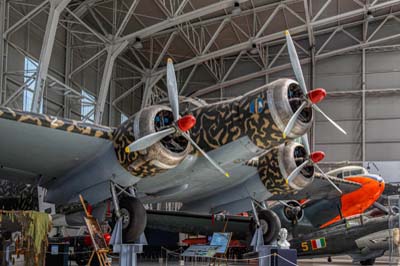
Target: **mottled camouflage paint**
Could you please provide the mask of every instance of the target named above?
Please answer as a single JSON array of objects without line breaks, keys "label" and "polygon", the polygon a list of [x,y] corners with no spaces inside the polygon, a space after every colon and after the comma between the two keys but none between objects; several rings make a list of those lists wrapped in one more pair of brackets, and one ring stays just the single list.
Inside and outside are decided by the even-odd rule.
[{"label": "mottled camouflage paint", "polygon": [[[192,113],[197,119],[197,123],[190,133],[191,137],[207,152],[238,139],[244,136],[248,136],[252,142],[262,149],[269,149],[284,142],[281,132],[274,122],[267,104],[267,87],[262,90],[257,90],[241,98],[215,104],[204,106],[194,110]],[[135,140],[134,131],[135,116],[131,117],[116,129],[89,124],[67,119],[62,119],[50,116],[19,111],[12,110],[8,108],[0,108],[0,118],[3,118],[50,128],[91,136],[112,140],[116,153],[117,158],[120,164],[133,175],[140,177],[153,176],[167,170],[158,166],[154,165],[151,161],[147,160],[145,154],[137,152],[126,154],[124,148]],[[263,108],[254,112],[250,112],[250,103],[261,99],[263,103]]]},{"label": "mottled camouflage paint", "polygon": [[153,176],[159,173],[166,171],[167,169],[162,168],[152,164],[152,162],[145,159],[145,153],[136,152],[126,153],[124,148],[126,147],[135,140],[134,133],[134,127],[135,116],[133,116],[123,123],[115,130],[113,138],[113,143],[117,158],[120,164],[128,171],[133,175],[140,177]]},{"label": "mottled camouflage paint", "polygon": [[73,133],[101,138],[111,140],[113,137],[113,128],[105,127],[63,118],[63,119],[48,115],[42,114],[33,113],[21,111],[8,108],[0,107],[0,118],[17,121],[18,122],[35,125],[37,126],[51,128],[68,132]]},{"label": "mottled camouflage paint", "polygon": [[297,193],[297,190],[290,187],[285,178],[282,174],[279,167],[278,157],[278,153],[279,149],[275,148],[269,152],[264,155],[260,156],[258,162],[258,171],[260,178],[262,182],[269,192],[276,195],[278,194]]},{"label": "mottled camouflage paint", "polygon": [[[269,149],[284,142],[282,137],[282,133],[278,128],[274,122],[267,104],[267,94],[265,89],[261,91],[255,91],[254,93],[242,98],[205,106],[194,110],[192,113],[196,118],[197,122],[195,126],[191,131],[191,136],[205,151],[209,151],[236,140],[244,136],[248,136],[252,142],[262,149]],[[260,112],[257,111],[253,113],[250,112],[250,103],[262,99],[264,106]]]}]

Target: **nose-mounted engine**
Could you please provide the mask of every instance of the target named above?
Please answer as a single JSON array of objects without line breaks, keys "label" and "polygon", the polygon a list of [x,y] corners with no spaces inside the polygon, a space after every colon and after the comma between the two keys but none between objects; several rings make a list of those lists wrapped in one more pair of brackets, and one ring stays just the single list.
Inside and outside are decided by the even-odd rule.
[{"label": "nose-mounted engine", "polygon": [[288,181],[289,175],[299,166],[309,159],[308,158],[305,148],[301,144],[294,142],[285,143],[273,148],[258,158],[258,172],[261,180],[267,190],[273,194],[279,194],[295,192],[304,188],[313,181],[314,173],[314,167],[311,163],[303,167],[300,172]]},{"label": "nose-mounted engine", "polygon": [[301,204],[297,201],[287,201],[283,207],[282,210],[284,219],[288,222],[294,223],[294,224],[302,220],[304,216],[304,211]]},{"label": "nose-mounted engine", "polygon": [[134,175],[143,177],[156,174],[175,167],[186,157],[191,150],[188,140],[179,134],[171,134],[166,136],[159,141],[142,150],[127,153],[125,149],[130,144],[136,140],[169,127],[174,123],[173,113],[169,107],[158,105],[154,105],[141,110],[122,124],[116,130],[114,134],[114,147],[119,161],[122,166]]}]

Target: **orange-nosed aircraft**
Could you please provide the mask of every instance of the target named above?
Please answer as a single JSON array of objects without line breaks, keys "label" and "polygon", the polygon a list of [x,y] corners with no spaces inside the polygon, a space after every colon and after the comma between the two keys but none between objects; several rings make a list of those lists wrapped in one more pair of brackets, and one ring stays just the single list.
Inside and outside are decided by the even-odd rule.
[{"label": "orange-nosed aircraft", "polygon": [[326,173],[330,176],[357,183],[360,185],[360,188],[353,191],[335,196],[330,196],[324,199],[318,199],[304,200],[294,201],[284,202],[279,206],[275,206],[273,209],[280,217],[284,227],[292,228],[295,224],[297,228],[302,230],[295,230],[301,232],[313,230],[326,227],[339,221],[346,218],[363,213],[375,203],[384,191],[385,185],[383,178],[379,176],[371,174],[364,168],[359,166],[348,166],[333,170]]}]

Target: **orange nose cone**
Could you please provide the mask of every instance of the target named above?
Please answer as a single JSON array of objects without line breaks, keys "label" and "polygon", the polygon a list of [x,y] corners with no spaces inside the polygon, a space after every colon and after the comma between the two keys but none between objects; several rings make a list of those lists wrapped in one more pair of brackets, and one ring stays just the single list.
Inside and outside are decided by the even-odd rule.
[{"label": "orange nose cone", "polygon": [[196,118],[192,115],[185,115],[184,117],[180,118],[177,122],[177,124],[180,130],[185,132],[193,128],[196,123]]},{"label": "orange nose cone", "polygon": [[318,103],[323,100],[326,96],[326,91],[324,89],[320,88],[312,90],[308,94],[308,96],[311,102],[314,104]]},{"label": "orange nose cone", "polygon": [[317,151],[310,154],[310,159],[315,163],[317,163],[325,158],[325,153],[321,151]]}]

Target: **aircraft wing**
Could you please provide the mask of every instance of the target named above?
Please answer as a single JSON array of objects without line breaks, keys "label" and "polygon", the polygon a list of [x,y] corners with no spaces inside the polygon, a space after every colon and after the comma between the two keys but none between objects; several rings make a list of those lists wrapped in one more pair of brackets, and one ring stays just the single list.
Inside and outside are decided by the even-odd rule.
[{"label": "aircraft wing", "polygon": [[75,167],[81,165],[87,160],[95,156],[111,144],[112,132],[112,128],[66,119],[62,119],[47,115],[38,114],[14,110],[9,108],[0,107],[0,179],[5,179],[19,181],[27,183],[37,183],[40,179],[42,183],[63,175]]},{"label": "aircraft wing", "polygon": [[235,236],[239,238],[246,238],[248,233],[249,235],[252,218],[248,217],[229,215],[221,215],[201,214],[188,212],[174,211],[169,211],[147,210],[147,228],[162,230],[170,232],[177,232],[194,234],[205,235],[212,235],[213,232],[222,232],[226,224],[225,232],[234,232]]},{"label": "aircraft wing", "polygon": [[[317,173],[314,176],[314,181],[309,185],[302,190],[296,193],[289,193],[281,195],[275,195],[268,200],[291,200],[314,199],[330,199],[338,197],[339,193],[321,174]],[[341,189],[344,194],[351,192],[360,188],[362,186],[355,182],[350,181],[334,177],[331,177],[331,180]]]}]

